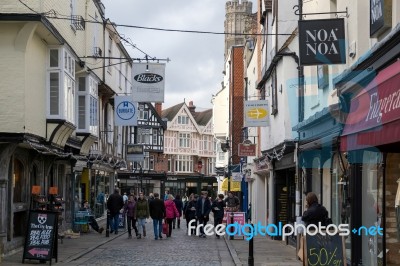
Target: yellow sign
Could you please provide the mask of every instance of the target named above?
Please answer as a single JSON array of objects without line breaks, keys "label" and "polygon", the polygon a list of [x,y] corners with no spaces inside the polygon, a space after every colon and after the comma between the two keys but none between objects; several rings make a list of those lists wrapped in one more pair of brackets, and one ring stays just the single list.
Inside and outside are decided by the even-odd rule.
[{"label": "yellow sign", "polygon": [[266,109],[262,108],[253,108],[247,111],[247,116],[252,119],[261,119],[267,116],[268,112]]},{"label": "yellow sign", "polygon": [[269,126],[269,108],[268,101],[266,100],[258,100],[254,101],[245,101],[244,104],[244,126],[247,127],[252,127]]},{"label": "yellow sign", "polygon": [[[232,177],[231,176],[230,187],[230,191],[241,191],[241,182],[239,181],[232,181]],[[228,178],[225,178],[222,182],[221,186],[221,190],[224,191],[228,191]]]}]

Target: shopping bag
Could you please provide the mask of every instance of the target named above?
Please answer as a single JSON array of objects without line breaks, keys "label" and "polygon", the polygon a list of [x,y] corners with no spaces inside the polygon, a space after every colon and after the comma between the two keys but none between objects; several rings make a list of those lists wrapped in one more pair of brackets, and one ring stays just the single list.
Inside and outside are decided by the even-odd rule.
[{"label": "shopping bag", "polygon": [[168,224],[164,221],[162,225],[162,233],[167,235],[168,233],[169,227],[168,229]]}]

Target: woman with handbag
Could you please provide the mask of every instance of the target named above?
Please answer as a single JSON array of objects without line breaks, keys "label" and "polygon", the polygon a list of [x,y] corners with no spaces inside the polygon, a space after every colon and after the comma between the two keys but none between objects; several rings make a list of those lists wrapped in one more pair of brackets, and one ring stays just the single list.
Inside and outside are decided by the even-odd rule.
[{"label": "woman with handbag", "polygon": [[171,237],[172,230],[172,226],[173,220],[177,217],[179,217],[179,213],[173,200],[174,200],[174,197],[170,194],[169,193],[168,198],[164,203],[165,205],[166,217],[166,221],[168,224],[168,228],[169,228],[168,232],[167,237]]}]

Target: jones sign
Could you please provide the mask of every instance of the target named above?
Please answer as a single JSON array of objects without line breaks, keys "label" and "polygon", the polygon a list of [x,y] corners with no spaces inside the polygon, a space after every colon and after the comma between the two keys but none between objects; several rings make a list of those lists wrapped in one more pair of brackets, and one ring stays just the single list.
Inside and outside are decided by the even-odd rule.
[{"label": "jones sign", "polygon": [[303,20],[299,21],[299,40],[300,62],[301,65],[312,65],[335,64],[342,64],[346,63],[345,35],[344,26],[344,19],[323,19],[321,20]]}]

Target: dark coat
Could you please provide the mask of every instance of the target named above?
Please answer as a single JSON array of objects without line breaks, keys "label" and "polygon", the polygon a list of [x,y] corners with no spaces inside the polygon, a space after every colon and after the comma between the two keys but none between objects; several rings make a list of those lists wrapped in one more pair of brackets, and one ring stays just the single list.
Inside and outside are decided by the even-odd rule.
[{"label": "dark coat", "polygon": [[107,208],[110,212],[110,216],[114,216],[120,212],[124,205],[123,198],[120,194],[116,193],[114,193],[110,195],[107,202]]},{"label": "dark coat", "polygon": [[199,217],[204,216],[208,216],[211,210],[211,204],[209,199],[207,198],[204,199],[204,212],[202,213],[203,198],[201,197],[197,200],[196,207],[196,216]]},{"label": "dark coat", "polygon": [[178,211],[180,215],[181,216],[182,216],[183,204],[184,203],[180,200],[174,199],[174,202]]},{"label": "dark coat", "polygon": [[[186,206],[185,211],[185,218],[189,220],[194,219],[196,215],[196,204],[197,202],[193,200],[191,201],[189,201]],[[194,209],[194,210],[191,209],[195,208]]]},{"label": "dark coat", "polygon": [[[222,199],[221,201],[215,200],[212,205],[212,211],[214,214],[214,218],[223,218],[224,214],[224,209],[226,206],[225,202]],[[220,210],[215,210],[215,208],[217,208]]]},{"label": "dark coat", "polygon": [[158,198],[155,198],[149,202],[149,209],[151,218],[159,220],[164,218],[165,216],[165,208],[164,201]]},{"label": "dark coat", "polygon": [[322,225],[325,225],[326,220],[328,217],[328,212],[325,207],[317,203],[314,203],[304,212],[302,217],[302,221],[304,221],[306,225],[313,224],[318,226],[318,222],[321,222]]}]

